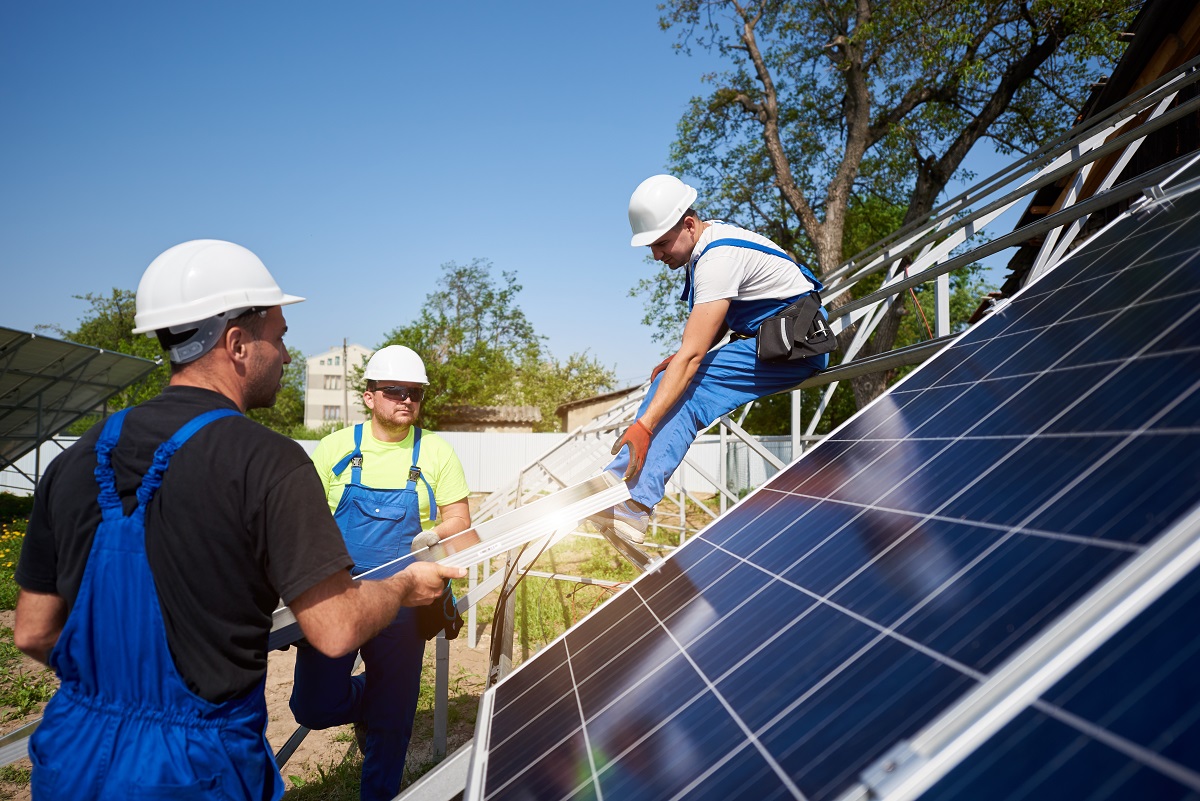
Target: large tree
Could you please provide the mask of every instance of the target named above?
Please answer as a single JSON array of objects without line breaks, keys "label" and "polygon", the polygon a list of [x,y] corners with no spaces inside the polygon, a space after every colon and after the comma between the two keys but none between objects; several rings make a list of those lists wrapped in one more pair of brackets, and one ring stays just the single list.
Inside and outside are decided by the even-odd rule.
[{"label": "large tree", "polygon": [[[704,212],[762,232],[827,274],[847,257],[847,227],[856,206],[876,202],[905,209],[902,224],[926,217],[974,144],[988,137],[1001,152],[1030,151],[1071,124],[1098,72],[1105,71],[1122,50],[1119,37],[1140,5],[1140,0],[835,0],[669,0],[660,7],[662,28],[676,30],[681,51],[697,47],[714,50],[730,63],[729,71],[707,76],[712,92],[692,99],[671,154],[671,168],[701,180]],[[863,355],[890,350],[901,326],[905,301],[900,298],[883,321]],[[889,376],[878,374],[854,380],[854,395],[860,406],[884,390]]]},{"label": "large tree", "polygon": [[514,272],[502,271],[499,281],[493,277],[491,262],[477,258],[466,266],[451,262],[442,265],[438,288],[427,296],[417,319],[390,332],[379,347],[397,343],[418,351],[425,363],[430,383],[422,410],[423,423],[435,429],[450,407],[460,405],[492,406],[505,405],[534,405],[542,411],[542,421],[535,429],[541,431],[557,431],[558,421],[553,411],[560,404],[614,388],[615,374],[586,353],[574,354],[561,363],[544,348],[544,336],[538,335],[516,300],[522,288]]}]

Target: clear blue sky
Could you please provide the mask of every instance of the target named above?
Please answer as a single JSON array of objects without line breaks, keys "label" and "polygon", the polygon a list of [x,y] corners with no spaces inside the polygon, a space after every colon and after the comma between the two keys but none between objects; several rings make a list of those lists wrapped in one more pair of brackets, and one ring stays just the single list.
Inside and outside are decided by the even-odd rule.
[{"label": "clear blue sky", "polygon": [[288,309],[289,344],[311,355],[348,339],[373,348],[393,328],[414,319],[445,262],[489,258],[498,271],[515,271],[524,287],[519,303],[559,360],[585,349],[616,372],[620,386],[639,382],[661,356],[628,289],[650,270],[644,249],[629,248],[626,206],[630,192],[644,177],[664,170],[677,122],[691,97],[704,91],[700,75],[719,66],[714,56],[675,54],[673,33],[660,31],[654,0],[464,2],[449,3],[352,2],[37,2],[0,5],[0,267],[4,274],[0,323],[26,331],[45,323],[72,329],[87,306],[73,296],[135,287],[144,268],[160,251],[189,238],[223,238],[246,245],[263,259],[285,291],[310,299]]}]

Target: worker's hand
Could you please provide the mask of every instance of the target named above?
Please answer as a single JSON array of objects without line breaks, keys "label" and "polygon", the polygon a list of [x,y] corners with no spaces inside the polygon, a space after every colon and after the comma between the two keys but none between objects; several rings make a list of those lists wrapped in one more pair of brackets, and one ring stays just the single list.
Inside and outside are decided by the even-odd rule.
[{"label": "worker's hand", "polygon": [[660,373],[665,370],[670,362],[674,358],[675,354],[671,354],[658,364],[652,371],[650,375],[650,380],[652,383]]},{"label": "worker's hand", "polygon": [[467,571],[463,568],[446,566],[433,562],[415,562],[393,577],[407,585],[401,605],[413,607],[427,605],[442,596],[447,580],[464,577]]},{"label": "worker's hand", "polygon": [[440,542],[440,538],[435,530],[430,529],[417,534],[413,539],[410,550],[414,552],[433,547]]},{"label": "worker's hand", "polygon": [[620,437],[612,449],[612,455],[618,454],[623,446],[629,446],[629,463],[623,479],[627,481],[636,477],[640,472],[644,464],[652,435],[651,430],[638,419]]}]

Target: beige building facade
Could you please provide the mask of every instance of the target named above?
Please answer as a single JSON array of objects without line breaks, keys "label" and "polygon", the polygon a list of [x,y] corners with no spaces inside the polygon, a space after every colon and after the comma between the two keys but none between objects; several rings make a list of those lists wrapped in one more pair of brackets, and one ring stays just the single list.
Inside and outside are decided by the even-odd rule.
[{"label": "beige building facade", "polygon": [[305,427],[316,429],[332,424],[339,428],[366,420],[362,405],[360,389],[353,383],[374,351],[357,344],[344,344],[320,353],[306,356],[307,376],[305,398]]}]

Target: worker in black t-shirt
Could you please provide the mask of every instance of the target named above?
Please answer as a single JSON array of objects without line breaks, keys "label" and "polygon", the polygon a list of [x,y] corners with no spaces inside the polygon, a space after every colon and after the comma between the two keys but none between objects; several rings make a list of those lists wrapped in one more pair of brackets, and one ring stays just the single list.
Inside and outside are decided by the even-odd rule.
[{"label": "worker in black t-shirt", "polygon": [[135,333],[155,334],[171,356],[171,379],[163,394],[97,425],[51,464],[39,486],[16,576],[20,588],[14,636],[20,650],[53,666],[62,682],[30,744],[33,799],[186,798],[279,799],[284,789],[265,738],[266,714],[263,690],[272,613],[280,598],[289,605],[310,645],[333,657],[351,652],[393,620],[401,606],[425,605],[440,596],[446,580],[465,572],[421,561],[387,580],[359,582],[350,579],[350,560],[310,460],[299,445],[243,417],[243,411],[273,405],[288,358],[282,306],[303,300],[283,293],[254,253],[226,241],[196,240],[171,248],[149,265],[138,288]]}]

